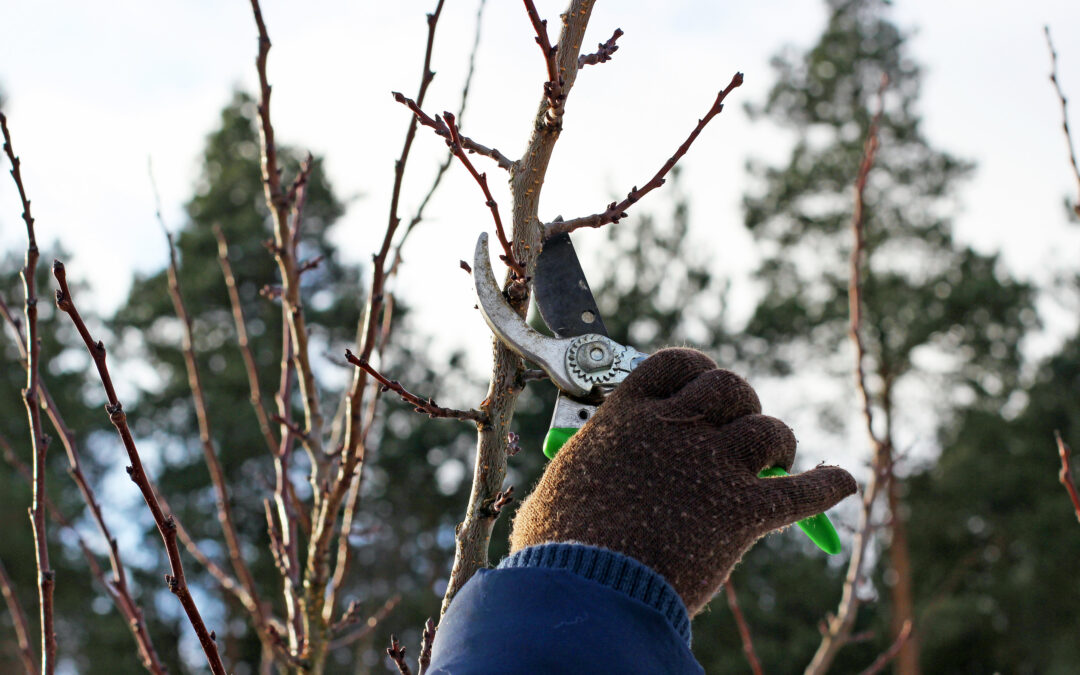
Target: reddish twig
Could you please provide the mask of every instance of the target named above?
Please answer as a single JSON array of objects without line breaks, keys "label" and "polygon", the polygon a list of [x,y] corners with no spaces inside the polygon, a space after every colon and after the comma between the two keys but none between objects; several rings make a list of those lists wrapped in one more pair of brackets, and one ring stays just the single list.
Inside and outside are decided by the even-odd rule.
[{"label": "reddish twig", "polygon": [[482,510],[483,514],[492,519],[497,518],[501,513],[503,509],[513,501],[514,486],[510,485],[504,490],[499,491],[494,495],[489,503],[482,505]]},{"label": "reddish twig", "polygon": [[28,620],[15,592],[12,582],[1,560],[0,561],[0,588],[12,619],[20,658],[28,675],[37,675],[38,671],[30,641],[30,634]]},{"label": "reddish twig", "polygon": [[406,648],[400,644],[396,637],[392,635],[390,646],[385,650],[398,669],[400,675],[412,675],[411,669],[406,661]]},{"label": "reddish twig", "polygon": [[481,411],[475,410],[458,410],[439,407],[431,397],[425,399],[409,392],[397,381],[390,380],[381,374],[365,360],[358,357],[349,350],[346,350],[345,356],[348,362],[364,370],[382,385],[385,390],[395,391],[403,401],[414,406],[416,412],[427,414],[430,418],[449,418],[472,421],[479,425],[487,424],[487,415]]},{"label": "reddish twig", "polygon": [[745,654],[753,675],[762,675],[763,671],[754,647],[748,625],[738,602],[735,590],[729,578],[724,585],[728,605],[732,612],[736,622]]},{"label": "reddish twig", "polygon": [[[395,608],[401,601],[401,595],[394,595],[385,602],[378,610],[363,621],[359,629],[341,636],[331,641],[328,650],[335,650],[349,645],[370,635]],[[332,626],[332,633],[339,633],[353,625],[360,623],[361,615],[359,611],[358,603],[354,602],[339,621]]]},{"label": "reddish twig", "polygon": [[1057,54],[1051,39],[1049,26],[1044,26],[1044,31],[1051,59],[1051,70],[1050,79],[1054,86],[1061,105],[1063,122],[1062,126],[1073,172],[1078,184],[1078,201],[1073,205],[1073,209],[1077,216],[1080,216],[1080,168],[1078,164],[1069,125],[1067,110],[1067,99],[1060,85],[1057,75]]},{"label": "reddish twig", "polygon": [[264,403],[258,376],[258,369],[251,349],[242,306],[237,284],[228,256],[229,252],[227,240],[221,227],[215,223],[213,230],[218,243],[218,259],[227,288],[238,344],[245,367],[249,386],[251,403],[256,415],[260,429],[272,454],[276,452],[278,442],[272,432]]},{"label": "reddish twig", "polygon": [[166,583],[179,600],[199,640],[211,669],[216,674],[224,675],[225,669],[213,637],[206,627],[187,585],[177,541],[177,529],[174,517],[164,512],[155,495],[153,486],[144,469],[121,403],[117,397],[106,362],[106,349],[102,342],[93,340],[75,305],[68,286],[64,266],[59,260],[53,263],[53,273],[59,286],[56,295],[56,306],[68,315],[83,341],[94,362],[107,397],[106,410],[124,445],[130,464],[127,468],[129,476],[139,489],[152,515],[164,543],[168,556],[172,574],[165,575]]},{"label": "reddish twig", "polygon": [[587,65],[593,65],[607,62],[611,59],[614,53],[619,48],[616,42],[624,33],[621,29],[616,28],[611,38],[603,43],[599,43],[597,51],[592,53],[580,56],[578,60],[578,67],[581,68]]},{"label": "reddish twig", "polygon": [[195,355],[192,331],[192,321],[184,302],[180,285],[176,252],[174,242],[164,223],[155,185],[154,189],[157,205],[157,217],[166,237],[169,250],[169,262],[167,270],[169,294],[176,314],[183,328],[181,347],[195,411],[200,442],[204,458],[215,492],[216,514],[223,533],[230,562],[235,574],[252,601],[246,608],[252,609],[251,616],[261,640],[267,641],[267,618],[251,572],[244,559],[231,508],[226,478],[212,441],[205,393]]},{"label": "reddish twig", "polygon": [[[450,146],[451,136],[449,128],[439,116],[432,117],[422,110],[420,102],[409,98],[398,92],[392,92],[395,101],[404,105],[413,113],[415,119],[421,124],[432,129],[439,136],[443,137]],[[514,162],[508,158],[495,148],[490,148],[481,144],[466,136],[459,134],[458,142],[464,151],[471,154],[478,154],[494,159],[499,167],[508,171],[513,168]]]},{"label": "reddish twig", "polygon": [[[124,618],[136,642],[142,664],[154,675],[164,675],[167,671],[161,662],[152,644],[142,611],[131,595],[115,538],[110,533],[101,514],[100,508],[81,472],[81,468],[77,462],[71,470],[73,476],[77,473],[79,477],[76,481],[101,532],[107,541],[113,578],[107,579],[95,555],[90,549],[82,536],[64,516],[53,502],[46,495],[45,506],[49,515],[61,529],[70,533],[74,536],[93,576],[100,584]],[[65,439],[71,439],[72,435],[60,417],[54,402],[40,381],[39,392],[58,433]],[[32,484],[32,471],[19,460],[5,438],[0,435],[0,445],[4,458],[28,483]],[[70,452],[78,456],[72,439]]]},{"label": "reddish twig", "polygon": [[912,624],[910,620],[906,620],[892,645],[886,651],[879,655],[871,665],[860,673],[860,675],[875,675],[880,672],[897,656],[912,634]]},{"label": "reddish twig", "polygon": [[880,437],[874,429],[872,404],[866,383],[865,363],[865,348],[862,338],[862,270],[865,263],[864,192],[879,144],[878,128],[883,111],[883,98],[888,79],[883,76],[878,94],[879,107],[870,124],[862,158],[854,186],[854,207],[852,219],[853,243],[850,259],[849,290],[849,336],[854,348],[854,372],[861,410],[874,453],[870,478],[864,490],[859,526],[853,541],[853,551],[848,568],[837,613],[830,618],[817,651],[804,672],[808,675],[818,675],[827,671],[839,650],[850,642],[859,604],[857,589],[863,577],[863,567],[873,527],[872,515],[873,507],[883,483],[888,481],[892,470],[891,449],[887,440]]},{"label": "reddish twig", "polygon": [[421,650],[418,660],[418,675],[425,675],[430,665],[433,643],[437,631],[437,627],[433,619],[427,618],[424,629],[422,633]]},{"label": "reddish twig", "polygon": [[1078,494],[1077,487],[1072,475],[1071,468],[1071,449],[1064,441],[1059,431],[1055,431],[1055,436],[1061,461],[1061,468],[1058,474],[1059,480],[1065,488],[1068,493],[1073,505],[1074,510],[1079,522],[1080,520],[1080,494]]},{"label": "reddish twig", "polygon": [[24,308],[26,339],[26,386],[22,393],[31,434],[33,478],[33,493],[30,515],[33,528],[38,588],[41,635],[41,670],[46,675],[52,675],[55,667],[57,645],[54,627],[53,597],[55,581],[54,572],[50,566],[45,522],[44,501],[46,493],[45,476],[45,464],[48,442],[43,430],[38,399],[38,389],[40,362],[40,344],[37,319],[38,314],[35,276],[39,252],[30,205],[22,180],[20,160],[14,153],[6,116],[0,113],[0,127],[3,137],[3,149],[11,164],[10,172],[20,197],[28,244],[21,274],[24,291]]},{"label": "reddish twig", "polygon": [[544,225],[544,237],[548,238],[557,234],[570,232],[583,227],[600,227],[609,223],[616,223],[627,215],[626,210],[647,194],[665,183],[665,177],[683,156],[700,134],[707,124],[723,110],[723,102],[728,94],[743,83],[743,73],[736,73],[727,87],[721,91],[708,111],[698,122],[687,138],[649,181],[640,188],[634,186],[623,201],[610,203],[605,211],[593,215],[566,220],[558,220]]},{"label": "reddish twig", "polygon": [[564,89],[565,79],[562,75],[557,60],[557,48],[551,44],[547,29],[547,21],[540,18],[533,0],[524,0],[525,7],[531,23],[536,33],[535,41],[540,47],[544,57],[548,80],[544,85],[544,93],[548,108],[545,117],[545,124],[552,127],[558,127],[561,121],[566,95]]}]

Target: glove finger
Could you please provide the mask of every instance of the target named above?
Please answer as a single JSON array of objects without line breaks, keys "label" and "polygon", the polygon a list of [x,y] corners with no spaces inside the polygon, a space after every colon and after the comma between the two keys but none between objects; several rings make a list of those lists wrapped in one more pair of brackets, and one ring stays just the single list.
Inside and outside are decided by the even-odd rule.
[{"label": "glove finger", "polygon": [[674,420],[691,420],[700,416],[704,422],[717,426],[723,426],[743,416],[761,413],[761,405],[756,393],[746,380],[730,371],[722,369],[714,369],[700,375],[663,403],[657,410],[663,418]]},{"label": "glove finger", "polygon": [[636,368],[616,390],[615,394],[620,398],[627,396],[642,398],[666,398],[678,391],[701,374],[717,368],[716,363],[706,355],[698,350],[683,348],[672,348],[658,351]]},{"label": "glove finger", "polygon": [[857,484],[849,472],[837,466],[822,466],[803,473],[789,476],[759,479],[754,490],[759,506],[756,512],[764,520],[761,524],[763,531],[770,531],[823,512],[857,491]]},{"label": "glove finger", "polygon": [[713,452],[723,452],[722,456],[716,458],[719,462],[729,464],[734,463],[755,477],[762,470],[769,467],[781,467],[789,471],[794,461],[796,449],[796,439],[791,429],[778,418],[757,414],[743,416],[709,434],[708,441]]}]

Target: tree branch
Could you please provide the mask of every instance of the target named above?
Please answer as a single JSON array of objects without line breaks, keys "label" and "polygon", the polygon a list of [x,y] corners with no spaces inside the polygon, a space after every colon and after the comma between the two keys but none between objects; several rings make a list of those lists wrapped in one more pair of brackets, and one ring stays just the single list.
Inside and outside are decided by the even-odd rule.
[{"label": "tree branch", "polygon": [[1044,31],[1051,59],[1051,69],[1050,80],[1053,84],[1061,105],[1063,122],[1062,126],[1073,172],[1078,184],[1078,195],[1077,202],[1073,205],[1073,209],[1077,216],[1080,217],[1080,168],[1078,164],[1069,125],[1067,110],[1067,100],[1058,80],[1057,75],[1057,54],[1051,39],[1049,26],[1044,26]]},{"label": "tree branch", "polygon": [[1059,431],[1054,431],[1062,466],[1058,474],[1059,480],[1065,488],[1068,493],[1073,505],[1074,510],[1079,522],[1080,520],[1080,497],[1071,470],[1071,449],[1064,441]]},{"label": "tree branch", "polygon": [[893,643],[886,651],[879,655],[869,667],[860,673],[860,675],[875,675],[883,670],[898,654],[911,636],[912,630],[912,624],[910,620],[907,620]]},{"label": "tree branch", "polygon": [[68,286],[64,266],[59,260],[53,263],[53,273],[59,286],[56,295],[57,308],[68,314],[93,359],[108,400],[106,410],[124,445],[130,464],[127,468],[129,476],[139,489],[152,515],[164,543],[169,559],[171,574],[165,575],[166,583],[179,600],[199,640],[211,669],[217,675],[224,675],[226,671],[214,640],[204,623],[194,600],[188,588],[177,544],[176,522],[173,516],[164,512],[155,495],[154,488],[144,469],[121,403],[117,397],[106,362],[106,351],[103,342],[93,340],[75,305]]},{"label": "tree branch", "polygon": [[30,515],[33,530],[38,582],[39,614],[41,633],[41,670],[46,675],[52,675],[55,667],[57,645],[54,624],[53,598],[55,581],[54,572],[50,566],[45,521],[44,502],[46,494],[45,475],[45,462],[49,439],[44,434],[38,399],[38,389],[40,361],[40,342],[37,319],[38,314],[35,276],[39,252],[30,205],[21,176],[20,160],[14,153],[6,116],[0,112],[0,127],[3,137],[3,148],[11,164],[10,172],[20,197],[28,244],[21,274],[24,291],[24,308],[26,339],[26,385],[22,393],[30,430],[33,462],[33,493]]},{"label": "tree branch", "polygon": [[762,675],[762,668],[754,647],[748,625],[738,603],[737,597],[732,583],[729,578],[724,585],[727,601],[737,624],[744,652],[752,671],[753,675]]},{"label": "tree branch", "polygon": [[554,221],[544,226],[544,237],[549,238],[557,234],[566,233],[585,227],[597,228],[610,223],[616,223],[627,215],[625,211],[647,194],[665,183],[665,177],[687,151],[708,123],[723,110],[723,102],[728,94],[743,83],[743,73],[736,73],[726,88],[720,92],[709,110],[698,122],[687,138],[649,181],[640,189],[634,186],[623,201],[610,203],[605,211],[593,215],[560,221]]},{"label": "tree branch", "polygon": [[616,42],[624,33],[621,29],[616,28],[611,38],[605,42],[598,44],[598,48],[596,52],[580,56],[578,62],[578,68],[580,69],[587,65],[594,65],[607,62],[611,59],[614,53],[619,48]]},{"label": "tree branch", "polygon": [[[502,488],[506,472],[508,435],[519,390],[515,385],[522,367],[521,359],[493,336],[494,357],[490,382],[485,404],[480,407],[489,417],[489,423],[478,429],[477,447],[470,497],[464,520],[457,528],[454,563],[439,614],[444,614],[455,595],[475,572],[488,564],[488,548],[495,519],[488,517],[484,508]],[[542,245],[542,226],[537,216],[542,187],[553,150],[561,132],[559,126],[547,123],[549,106],[545,98],[541,103],[534,119],[532,135],[522,157],[511,169],[511,183],[513,235],[511,239],[514,258],[525,268],[526,276],[531,274]],[[576,80],[579,51],[595,0],[572,0],[564,13],[556,60],[558,71],[562,76],[562,94],[565,100]],[[522,293],[509,297],[512,307],[524,317],[529,301],[528,285],[521,285]],[[517,277],[509,270],[505,283],[511,286]]]},{"label": "tree branch", "polygon": [[419,413],[427,414],[430,418],[448,418],[473,421],[478,425],[484,425],[487,421],[487,415],[481,411],[448,409],[438,406],[432,398],[422,398],[406,390],[398,381],[390,380],[384,376],[366,361],[358,357],[349,350],[346,350],[345,356],[348,362],[364,370],[381,384],[384,390],[394,391],[405,402],[415,406],[414,410]]},{"label": "tree branch", "polygon": [[829,621],[818,649],[805,671],[806,675],[820,675],[829,669],[838,651],[850,641],[859,603],[857,591],[863,577],[864,562],[873,528],[872,515],[873,507],[883,483],[891,474],[891,446],[874,431],[872,403],[866,384],[864,344],[862,340],[862,269],[865,264],[864,191],[879,146],[878,127],[883,110],[883,94],[888,81],[883,76],[878,94],[879,108],[871,122],[854,188],[854,206],[852,220],[853,242],[850,260],[849,289],[849,334],[854,350],[854,369],[856,385],[867,433],[874,451],[871,475],[864,490],[859,525],[853,541],[853,551],[845,579],[838,611]]},{"label": "tree branch", "polygon": [[548,109],[543,119],[545,125],[551,127],[559,127],[563,116],[565,99],[567,91],[564,91],[564,82],[557,58],[557,48],[551,45],[547,29],[547,21],[540,18],[539,14],[532,0],[524,0],[525,7],[530,20],[536,33],[535,41],[540,47],[543,54],[547,71],[548,80],[544,85],[544,93]]},{"label": "tree branch", "polygon": [[0,561],[0,588],[12,619],[20,658],[28,675],[38,675],[38,670],[30,643],[28,621],[16,594],[11,580],[1,559]]}]

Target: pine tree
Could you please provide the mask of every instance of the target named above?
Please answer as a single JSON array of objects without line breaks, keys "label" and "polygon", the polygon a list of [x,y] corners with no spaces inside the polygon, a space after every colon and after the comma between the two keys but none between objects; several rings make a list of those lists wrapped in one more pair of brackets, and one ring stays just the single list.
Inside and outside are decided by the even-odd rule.
[{"label": "pine tree", "polygon": [[[787,164],[772,167],[751,163],[760,186],[744,198],[746,223],[765,253],[756,277],[764,284],[764,295],[748,325],[744,353],[778,373],[805,372],[818,363],[838,377],[849,378],[851,358],[845,344],[848,318],[847,262],[851,249],[851,192],[883,76],[888,78],[880,127],[881,146],[867,189],[864,219],[866,235],[863,332],[869,356],[873,398],[884,422],[881,432],[890,450],[905,436],[895,426],[903,385],[921,383],[939,393],[933,410],[921,412],[932,426],[949,417],[948,408],[960,400],[973,398],[982,410],[998,409],[1015,385],[1020,358],[1018,343],[1032,321],[1030,288],[1008,276],[995,256],[983,254],[953,240],[949,215],[950,200],[959,181],[971,173],[973,166],[931,146],[923,132],[918,108],[920,69],[907,54],[906,37],[886,16],[886,3],[876,0],[828,0],[828,23],[818,42],[804,53],[788,48],[773,61],[777,79],[764,104],[750,112],[794,132],[796,141]],[[890,517],[889,580],[893,634],[913,613],[903,483],[893,479],[887,490]],[[898,662],[899,673],[918,673],[917,640],[908,640]],[[931,364],[946,364],[931,372]]]}]

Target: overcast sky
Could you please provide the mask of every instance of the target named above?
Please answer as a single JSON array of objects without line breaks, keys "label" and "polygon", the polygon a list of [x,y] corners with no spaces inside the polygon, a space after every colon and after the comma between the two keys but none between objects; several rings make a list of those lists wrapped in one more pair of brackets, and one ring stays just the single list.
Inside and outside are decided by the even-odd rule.
[{"label": "overcast sky", "polygon": [[[165,263],[164,243],[156,223],[146,160],[152,157],[166,219],[175,228],[183,223],[182,204],[190,197],[203,142],[235,87],[254,91],[256,32],[247,1],[93,2],[5,2],[0,30],[0,80],[42,243],[60,239],[70,252],[69,274],[94,286],[82,303],[107,313],[124,298],[132,273],[152,271]],[[767,61],[783,44],[811,45],[825,23],[823,4],[806,0],[621,2],[597,2],[586,46],[605,40],[617,26],[626,33],[612,62],[583,71],[573,92],[542,200],[541,218],[584,216],[648,178],[676,147],[737,69],[747,76],[725,112],[708,127],[683,162],[686,190],[693,200],[695,238],[715,253],[717,274],[745,275],[755,260],[737,205],[749,184],[742,168],[747,157],[782,158],[788,139],[766,124],[750,124],[741,104],[761,100],[774,78]],[[959,237],[985,251],[1000,250],[1015,273],[1043,281],[1075,264],[1080,238],[1065,222],[1062,198],[1076,194],[1060,129],[1060,107],[1051,87],[1043,24],[1055,30],[1064,89],[1080,98],[1080,4],[1074,0],[1032,0],[1021,3],[972,0],[900,0],[893,11],[894,20],[914,33],[910,54],[926,68],[921,105],[930,142],[979,164],[975,178],[960,191]],[[409,114],[390,97],[392,89],[415,95],[431,0],[265,2],[262,7],[274,46],[270,58],[274,120],[279,140],[325,156],[331,180],[350,205],[336,236],[349,259],[367,261],[386,224],[392,170]],[[455,165],[412,246],[396,290],[417,307],[416,325],[435,334],[449,316],[463,315],[443,344],[486,343],[487,329],[473,312],[471,280],[458,269],[458,259],[469,258],[478,233],[492,222],[474,183]],[[524,149],[545,71],[521,2],[488,1],[472,99],[462,131],[514,157]],[[433,113],[456,108],[474,28],[477,0],[447,0],[434,49],[436,78],[425,107]],[[402,215],[410,214],[444,152],[443,142],[421,129],[409,166]],[[0,247],[15,251],[25,246],[15,191],[6,176],[0,183]],[[1075,325],[1075,316],[1050,302],[1044,312],[1052,329]],[[752,304],[745,285],[736,284],[732,301],[736,317]],[[564,1],[544,0],[537,7],[555,26]],[[494,178],[497,200],[508,209],[506,186]],[[586,248],[602,236],[590,231],[579,236]],[[495,177],[500,173],[481,158],[476,162]],[[483,347],[475,369],[485,372]]]}]

